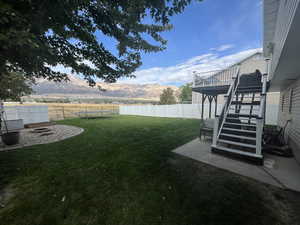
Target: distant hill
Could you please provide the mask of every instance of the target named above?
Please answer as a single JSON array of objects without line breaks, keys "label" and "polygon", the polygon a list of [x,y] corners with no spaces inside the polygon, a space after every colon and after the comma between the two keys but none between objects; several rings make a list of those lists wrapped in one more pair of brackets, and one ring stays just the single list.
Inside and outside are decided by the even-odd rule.
[{"label": "distant hill", "polygon": [[[75,96],[79,98],[82,97],[84,98],[89,97],[97,98],[96,97],[102,98],[100,97],[136,98],[148,99],[157,100],[162,92],[165,88],[169,87],[176,91],[179,89],[175,86],[167,86],[156,84],[149,84],[141,85],[135,84],[113,83],[111,84],[100,82],[94,87],[90,87],[85,81],[79,78],[69,74],[69,82],[54,82],[42,79],[38,80],[36,85],[33,86],[34,94],[35,95],[52,97],[59,96]],[[97,85],[101,86],[101,88],[107,91],[99,91]]]}]

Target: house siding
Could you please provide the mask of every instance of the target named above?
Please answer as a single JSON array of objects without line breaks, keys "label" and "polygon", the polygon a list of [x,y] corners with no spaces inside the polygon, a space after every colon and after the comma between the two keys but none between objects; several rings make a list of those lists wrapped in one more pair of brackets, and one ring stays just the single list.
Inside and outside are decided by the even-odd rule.
[{"label": "house siding", "polygon": [[[266,55],[269,51],[267,48],[268,44],[273,42],[273,52],[271,68],[271,79],[274,74],[277,68],[278,63],[281,56],[284,45],[287,38],[287,36],[290,30],[291,25],[295,15],[296,10],[299,4],[300,0],[281,0],[280,2],[279,0],[279,5],[276,19],[277,17],[276,25],[273,32],[274,36],[272,41],[270,37],[268,37],[268,39],[269,43],[265,43],[264,44],[264,52]],[[264,8],[268,7],[268,3],[270,3],[274,0],[265,0]],[[267,24],[267,18],[268,18],[265,14],[265,27]],[[276,5],[273,10],[277,10],[275,7],[278,7]]]},{"label": "house siding", "polygon": [[[262,54],[263,53],[258,53],[244,60],[240,63],[240,74],[252,73],[256,71],[254,70],[260,70],[261,74],[266,73],[266,62]],[[202,102],[202,93],[192,92],[192,104],[201,104]],[[214,77],[215,79],[222,80],[224,79],[225,72],[221,72],[216,76]],[[219,104],[223,104],[224,103],[224,99],[223,95],[220,95],[218,98],[218,102]]]},{"label": "house siding", "polygon": [[264,57],[261,55],[263,54],[258,54],[242,62],[240,68],[240,74],[252,73],[256,71],[254,70],[259,70],[262,74],[266,73],[266,63]]},{"label": "house siding", "polygon": [[287,126],[285,134],[285,138],[288,143],[293,149],[296,158],[299,163],[300,161],[300,79],[299,79],[288,87],[281,91],[280,96],[279,106],[278,119],[278,125],[283,128],[289,119],[290,121]]}]

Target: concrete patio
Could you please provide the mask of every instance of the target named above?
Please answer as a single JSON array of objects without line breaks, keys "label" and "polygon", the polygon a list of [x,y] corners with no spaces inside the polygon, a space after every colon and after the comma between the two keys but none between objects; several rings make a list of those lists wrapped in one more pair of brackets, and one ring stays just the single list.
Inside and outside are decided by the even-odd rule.
[{"label": "concrete patio", "polygon": [[210,165],[242,175],[259,181],[265,183],[279,187],[283,189],[288,189],[300,192],[300,166],[294,158],[285,158],[277,156],[266,154],[263,166],[259,166],[251,164],[238,160],[233,159],[216,154],[211,153],[210,149],[211,141],[201,141],[198,138],[172,151],[176,153]]}]

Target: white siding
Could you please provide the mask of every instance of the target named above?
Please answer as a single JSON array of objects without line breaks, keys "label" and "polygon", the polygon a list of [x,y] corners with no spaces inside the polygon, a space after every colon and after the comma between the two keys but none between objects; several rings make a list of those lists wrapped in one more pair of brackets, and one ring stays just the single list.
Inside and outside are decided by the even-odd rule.
[{"label": "white siding", "polygon": [[262,74],[266,73],[266,62],[262,54],[263,53],[258,52],[241,61],[223,70],[217,71],[211,71],[200,73],[195,75],[193,79],[193,87],[211,86],[215,86],[230,85],[232,82],[232,78],[236,75],[237,69],[239,64],[240,74],[245,74],[254,73],[257,69],[258,71],[259,69]]},{"label": "white siding", "polygon": [[202,100],[202,94],[197,92],[194,92],[193,90],[192,95],[192,104],[201,104]]},{"label": "white siding", "polygon": [[240,74],[244,74],[256,72],[254,71],[259,70],[262,74],[266,73],[266,63],[262,55],[260,54],[258,55],[256,55],[246,60],[241,63],[240,72]]},{"label": "white siding", "polygon": [[[269,40],[274,43],[274,48],[272,60],[271,71],[271,76],[275,71],[277,67],[282,51],[284,45],[294,17],[297,8],[300,0],[281,0],[279,6],[276,25],[273,40]],[[266,49],[263,50],[266,51]]]},{"label": "white siding", "polygon": [[[291,120],[288,124],[286,131],[286,136],[288,140],[289,144],[295,145],[296,143],[297,149],[294,149],[296,155],[298,159],[299,162],[300,160],[300,148],[299,150],[300,144],[300,78],[299,80],[281,92],[280,97],[279,107],[278,120],[278,125],[282,127],[285,126],[286,122],[289,120]],[[291,93],[291,89],[292,91],[292,96]]]},{"label": "white siding", "polygon": [[[253,73],[257,70],[261,70],[259,71],[263,74],[266,73],[266,62],[262,54],[260,53],[258,53],[244,60],[240,63],[240,74],[244,74]],[[221,73],[215,76],[214,77],[214,78],[219,80],[223,80],[224,75],[225,74],[221,72]]]},{"label": "white siding", "polygon": [[[260,70],[260,71],[262,74],[266,72],[266,63],[264,58],[261,53],[258,53],[254,55],[241,62],[240,69],[240,74],[252,73],[256,71],[254,70]],[[193,92],[192,93],[192,104],[201,104],[202,102],[202,97],[201,93]],[[215,76],[216,79],[221,81],[225,79],[226,75],[226,73],[221,72]],[[223,95],[219,95],[218,98],[218,103],[223,105],[224,101]]]},{"label": "white siding", "polygon": [[[192,92],[192,104],[201,104],[202,102],[202,94],[197,92]],[[218,99],[217,100],[218,104],[223,104],[224,102],[224,95],[218,95]],[[205,103],[208,103],[208,101],[206,98]]]},{"label": "white siding", "polygon": [[[258,53],[240,62],[240,74],[252,73],[259,69],[262,74],[266,73],[266,63],[262,53]],[[227,70],[224,70],[213,76],[215,80],[224,81],[228,78]],[[201,104],[202,98],[200,93],[194,92],[192,94],[192,104]],[[218,101],[218,103],[223,103],[223,96],[219,96]],[[232,82],[230,81],[228,84]]]}]

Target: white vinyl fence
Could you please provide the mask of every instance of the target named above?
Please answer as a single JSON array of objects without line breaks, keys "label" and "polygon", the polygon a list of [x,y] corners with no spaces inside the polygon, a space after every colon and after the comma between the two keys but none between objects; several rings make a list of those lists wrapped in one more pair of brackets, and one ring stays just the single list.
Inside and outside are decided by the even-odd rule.
[{"label": "white vinyl fence", "polygon": [[[201,119],[201,108],[202,110],[201,104],[177,104],[175,105],[142,105],[124,106],[120,106],[119,111],[120,115],[133,115],[146,116],[159,117],[182,118],[192,118]],[[278,109],[278,105],[269,104],[267,105],[266,120],[266,124],[272,124],[277,125]],[[209,118],[209,104],[205,104],[204,111],[204,119]],[[220,114],[223,106],[222,104],[218,104],[217,109],[217,114]],[[212,109],[212,118],[214,118],[214,113],[215,107],[213,103],[211,107]]]},{"label": "white vinyl fence", "polygon": [[23,123],[26,124],[38,123],[45,122],[49,122],[48,110],[48,106],[40,105],[36,106],[4,106],[4,118],[7,120],[14,120],[23,119]]}]

